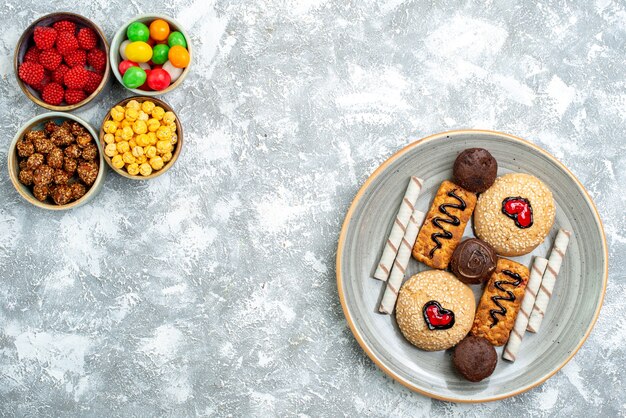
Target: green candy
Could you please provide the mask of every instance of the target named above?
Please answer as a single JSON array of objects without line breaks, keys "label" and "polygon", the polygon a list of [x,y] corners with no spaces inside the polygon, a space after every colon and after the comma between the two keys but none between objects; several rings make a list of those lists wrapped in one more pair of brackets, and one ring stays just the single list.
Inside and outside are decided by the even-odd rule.
[{"label": "green candy", "polygon": [[154,46],[153,50],[152,61],[155,64],[159,64],[157,65],[164,64],[168,59],[168,55],[170,47],[164,44],[158,44]]},{"label": "green candy", "polygon": [[172,47],[176,45],[183,46],[181,47],[187,48],[187,45],[186,40],[184,36],[181,32],[175,31],[171,32],[168,38],[168,43],[169,47]]},{"label": "green candy", "polygon": [[137,88],[144,84],[146,80],[147,76],[146,72],[142,68],[138,67],[131,67],[126,70],[123,76],[123,81],[124,85],[128,88]]},{"label": "green candy", "polygon": [[133,42],[138,41],[147,42],[149,38],[150,34],[149,29],[146,25],[140,22],[132,22],[128,27],[126,32],[129,40]]}]

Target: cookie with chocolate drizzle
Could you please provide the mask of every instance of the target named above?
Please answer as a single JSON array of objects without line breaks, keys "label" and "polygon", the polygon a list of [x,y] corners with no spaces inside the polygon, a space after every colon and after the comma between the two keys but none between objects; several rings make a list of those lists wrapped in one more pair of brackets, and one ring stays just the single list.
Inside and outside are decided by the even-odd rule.
[{"label": "cookie with chocolate drizzle", "polygon": [[449,181],[443,181],[438,190],[413,248],[412,254],[414,258],[433,268],[444,269],[448,266],[453,253],[463,234],[468,221],[472,214],[477,200],[476,195]]}]

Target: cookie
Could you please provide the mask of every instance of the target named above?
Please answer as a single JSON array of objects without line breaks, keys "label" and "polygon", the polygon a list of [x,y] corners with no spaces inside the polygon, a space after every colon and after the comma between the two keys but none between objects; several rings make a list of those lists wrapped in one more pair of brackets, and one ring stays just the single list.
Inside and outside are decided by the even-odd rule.
[{"label": "cookie", "polygon": [[454,346],[466,336],[471,328],[475,310],[475,300],[472,290],[449,273],[441,270],[429,270],[417,274],[406,281],[400,290],[396,307],[396,320],[403,335],[410,343],[423,350],[430,351],[445,350]]},{"label": "cookie", "polygon": [[441,269],[447,268],[453,253],[464,232],[466,225],[470,218],[476,203],[476,195],[449,181],[443,181],[436,194],[413,248],[412,254],[414,258],[432,268]]},{"label": "cookie", "polygon": [[469,335],[460,342],[455,348],[452,358],[455,369],[467,380],[473,382],[478,382],[490,376],[495,369],[497,362],[497,354],[495,349],[485,338]]},{"label": "cookie", "polygon": [[484,241],[494,249],[497,254],[505,256],[517,256],[527,254],[544,241],[554,223],[555,213],[555,203],[551,192],[543,182],[532,175],[520,173],[511,173],[497,178],[493,186],[479,196],[474,213],[474,230],[477,237]]},{"label": "cookie", "polygon": [[521,304],[529,278],[529,272],[528,267],[507,259],[499,258],[496,269],[486,285],[477,308],[471,332],[475,336],[486,338],[493,346],[503,346],[508,340]]},{"label": "cookie", "polygon": [[453,169],[454,182],[467,190],[477,193],[485,192],[488,188],[492,186],[496,178],[498,166],[495,159],[486,149],[480,148],[472,148],[462,151],[456,158]]},{"label": "cookie", "polygon": [[495,270],[497,257],[495,251],[483,241],[475,238],[470,238],[463,241],[458,245],[453,254],[450,263],[450,270],[458,279],[467,284],[479,284],[488,279]]}]

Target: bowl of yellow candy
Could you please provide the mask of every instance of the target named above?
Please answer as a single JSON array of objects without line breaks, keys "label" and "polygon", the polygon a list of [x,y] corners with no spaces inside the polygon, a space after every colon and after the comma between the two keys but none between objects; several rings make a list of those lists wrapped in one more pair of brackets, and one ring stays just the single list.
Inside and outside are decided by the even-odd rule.
[{"label": "bowl of yellow candy", "polygon": [[104,147],[104,159],[113,170],[124,177],[135,180],[143,180],[150,179],[160,176],[173,166],[181,151],[183,142],[183,130],[177,115],[169,105],[161,100],[152,97],[136,96],[121,100],[107,114],[100,129],[100,140]]}]

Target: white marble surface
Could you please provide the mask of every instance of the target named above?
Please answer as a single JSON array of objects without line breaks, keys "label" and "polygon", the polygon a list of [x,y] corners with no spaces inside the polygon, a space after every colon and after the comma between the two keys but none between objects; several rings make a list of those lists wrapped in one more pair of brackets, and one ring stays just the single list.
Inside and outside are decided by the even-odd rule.
[{"label": "white marble surface", "polygon": [[[19,35],[34,18],[59,9],[81,13],[101,25],[110,39],[119,25],[134,15],[154,11],[149,1],[9,1],[0,5],[0,119],[4,146],[0,148],[0,416],[422,416],[431,415],[530,416],[626,416],[626,334],[622,321],[626,313],[626,241],[623,185],[626,181],[626,84],[624,66],[626,51],[626,3],[619,1],[468,2],[382,1],[323,1],[207,2],[203,0],[171,2],[159,9],[186,25],[197,52],[192,72],[180,89],[164,97],[181,115],[187,141],[179,162],[169,173],[151,182],[130,182],[110,172],[101,194],[88,206],[66,213],[47,213],[27,205],[13,189],[6,171],[6,147],[20,125],[43,110],[30,103],[17,87],[12,68],[13,51]],[[334,272],[336,242],[343,217],[360,184],[385,159],[412,139],[454,128],[488,128],[513,133],[546,148],[573,170],[593,196],[605,224],[610,254],[610,280],[604,307],[591,337],[571,362],[545,384],[513,399],[481,405],[458,405],[436,401],[408,391],[381,373],[362,352],[346,326],[337,295]],[[97,99],[97,106],[75,112],[98,127],[109,106],[128,94],[114,82],[111,91]]]}]

